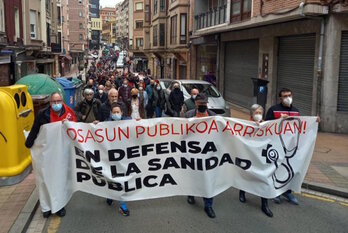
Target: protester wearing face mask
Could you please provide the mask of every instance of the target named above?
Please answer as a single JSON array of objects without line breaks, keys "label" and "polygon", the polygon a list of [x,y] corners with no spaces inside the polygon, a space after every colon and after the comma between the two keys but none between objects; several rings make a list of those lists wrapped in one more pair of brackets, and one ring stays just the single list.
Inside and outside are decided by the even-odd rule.
[{"label": "protester wearing face mask", "polygon": [[189,110],[195,109],[195,99],[198,94],[199,94],[199,90],[195,88],[194,87],[191,91],[191,98],[187,99],[184,103],[184,112],[191,111]]},{"label": "protester wearing face mask", "polygon": [[[123,115],[122,106],[115,102],[111,104],[110,114],[108,118],[107,117],[107,121],[114,121],[116,122],[122,120],[128,120],[133,118],[128,117]],[[127,207],[126,202],[122,201],[120,201],[120,203],[119,212],[124,216],[129,216],[130,214],[130,212],[128,208]],[[112,206],[113,200],[111,199],[107,199],[106,201],[108,205]]]},{"label": "protester wearing face mask", "polygon": [[[280,119],[278,118],[296,117],[300,116],[298,109],[294,107],[292,103],[293,101],[293,97],[292,92],[290,89],[284,88],[282,89],[281,89],[279,93],[279,97],[280,103],[271,107],[267,112],[266,117],[266,121],[271,120]],[[291,203],[295,205],[298,205],[298,201],[297,199],[293,194],[291,190],[289,190],[282,194],[282,196],[283,196]],[[281,200],[280,196],[279,196],[275,198],[274,197],[274,202],[278,204],[280,204]],[[320,117],[317,117],[317,122],[320,122]]]},{"label": "protester wearing face mask", "polygon": [[157,79],[156,81],[154,93],[155,101],[153,104],[155,107],[155,114],[157,118],[160,117],[162,117],[162,111],[164,110],[165,106],[166,99],[165,98],[165,94],[158,81]]},{"label": "protester wearing face mask", "polygon": [[[263,107],[257,104],[255,104],[251,106],[250,113],[250,120],[255,122],[257,124],[263,122],[263,114],[264,110]],[[268,200],[265,198],[261,197],[261,210],[269,217],[273,217],[273,213],[271,211],[268,206]],[[240,190],[239,194],[239,198],[240,202],[244,203],[246,202],[245,191],[241,190]]]},{"label": "protester wearing face mask", "polygon": [[[127,111],[128,110],[130,109],[131,93],[132,88],[129,84],[127,79],[124,79],[123,82],[122,86],[119,88],[118,93],[119,91],[118,100],[119,102],[123,102],[126,106]],[[128,111],[123,113],[126,114],[124,115],[129,116],[129,112]]]},{"label": "protester wearing face mask", "polygon": [[[76,117],[74,111],[66,105],[64,104],[62,94],[55,92],[50,95],[50,104],[51,105],[39,112],[38,116],[35,118],[34,123],[30,132],[26,140],[25,145],[27,148],[31,148],[33,146],[36,139],[40,131],[40,127],[45,124],[61,121],[72,121],[76,122]],[[43,203],[41,200],[40,203],[44,218],[47,218],[51,215],[51,211],[48,203]],[[61,217],[65,216],[66,212],[65,208],[62,208],[55,214]],[[39,185],[45,185],[43,182]]]},{"label": "protester wearing face mask", "polygon": [[[212,116],[216,115],[216,114],[207,108],[208,100],[208,98],[202,93],[198,93],[195,99],[195,109],[186,112],[185,117],[187,118],[198,117],[205,117]],[[208,217],[212,218],[216,217],[215,213],[212,207],[213,203],[213,198],[203,198],[204,202],[204,210],[208,216]],[[188,196],[187,201],[191,205],[195,204],[195,198],[192,196]]]},{"label": "protester wearing face mask", "polygon": [[175,83],[173,86],[173,90],[171,92],[169,96],[169,102],[171,106],[171,108],[173,112],[173,116],[176,117],[180,117],[181,110],[184,103],[184,98],[183,93],[180,89],[180,85],[179,83]]},{"label": "protester wearing face mask", "polygon": [[122,112],[126,112],[127,110],[125,104],[122,102],[118,102],[118,91],[114,88],[113,88],[109,91],[108,96],[108,101],[106,101],[103,105],[102,103],[101,110],[101,121],[105,121],[109,117],[111,109],[111,105],[116,102],[117,103],[122,107]]},{"label": "protester wearing face mask", "polygon": [[98,91],[94,94],[94,98],[99,100],[101,103],[105,103],[108,99],[108,97],[106,93],[104,91],[104,87],[103,85],[99,85],[98,87]]},{"label": "protester wearing face mask", "polygon": [[131,100],[130,109],[130,115],[132,119],[137,119],[137,120],[146,118],[145,117],[144,98],[141,98],[140,94],[139,96],[139,92],[138,89],[134,88],[131,91],[131,96],[132,96]]},{"label": "protester wearing face mask", "polygon": [[146,86],[146,90],[145,88],[148,98],[148,102],[146,106],[146,115],[148,119],[152,118],[155,112],[155,104],[154,106],[155,98],[154,94],[155,88],[155,80],[151,80],[150,83],[150,85]]}]

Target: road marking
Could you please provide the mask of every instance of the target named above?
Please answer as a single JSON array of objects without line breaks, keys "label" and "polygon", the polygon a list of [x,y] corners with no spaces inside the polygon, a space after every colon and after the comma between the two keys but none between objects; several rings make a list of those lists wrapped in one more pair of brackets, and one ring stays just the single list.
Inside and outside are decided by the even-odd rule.
[{"label": "road marking", "polygon": [[310,198],[324,201],[332,203],[336,201],[331,199],[326,198],[313,195],[307,194],[302,194],[302,196]]},{"label": "road marking", "polygon": [[50,221],[49,224],[47,231],[49,233],[56,233],[58,230],[59,226],[61,222],[61,218],[57,216],[52,216]]},{"label": "road marking", "polygon": [[340,202],[341,205],[348,207],[348,203],[346,203]]}]

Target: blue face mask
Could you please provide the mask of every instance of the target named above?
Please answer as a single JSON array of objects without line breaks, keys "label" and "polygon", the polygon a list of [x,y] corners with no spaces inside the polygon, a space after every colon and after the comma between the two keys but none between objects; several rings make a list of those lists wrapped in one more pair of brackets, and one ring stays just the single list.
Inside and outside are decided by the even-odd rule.
[{"label": "blue face mask", "polygon": [[112,114],[111,116],[114,121],[122,120],[120,119],[122,118],[121,114],[117,113],[118,114]]},{"label": "blue face mask", "polygon": [[60,103],[56,104],[52,104],[52,107],[53,111],[58,112],[62,109],[62,104]]},{"label": "blue face mask", "polygon": [[157,90],[160,90],[162,88],[159,86],[157,86]]}]

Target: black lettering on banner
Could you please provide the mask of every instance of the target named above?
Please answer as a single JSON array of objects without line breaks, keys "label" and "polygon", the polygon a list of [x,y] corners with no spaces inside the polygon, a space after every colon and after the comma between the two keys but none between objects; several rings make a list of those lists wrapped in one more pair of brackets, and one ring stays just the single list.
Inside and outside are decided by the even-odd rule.
[{"label": "black lettering on banner", "polygon": [[129,187],[129,183],[127,180],[125,183],[125,192],[129,192],[137,190],[136,189],[135,187],[131,188]]},{"label": "black lettering on banner", "polygon": [[171,150],[174,154],[177,150],[177,149],[182,153],[186,153],[187,148],[186,147],[186,141],[181,141],[181,144],[177,144],[176,142],[171,142]]},{"label": "black lettering on banner", "polygon": [[161,169],[160,159],[158,158],[154,158],[156,159],[152,159],[148,161],[148,165],[150,166],[148,170],[151,171],[157,171]]},{"label": "black lettering on banner", "polygon": [[91,170],[93,174],[103,177],[102,170],[104,169],[101,167],[95,167],[91,166]]},{"label": "black lettering on banner", "polygon": [[118,191],[122,191],[122,185],[120,183],[114,182],[110,182],[109,180],[108,184],[108,188],[112,190]]},{"label": "black lettering on banner", "polygon": [[203,169],[203,160],[201,159],[197,159],[197,170],[198,170],[202,171]]},{"label": "black lettering on banner", "polygon": [[156,144],[156,154],[168,154],[169,152],[168,145],[169,143],[167,142],[162,143]]},{"label": "black lettering on banner", "polygon": [[223,154],[223,155],[220,162],[219,166],[221,166],[225,163],[227,162],[231,164],[234,164],[229,154],[227,153]]},{"label": "black lettering on banner", "polygon": [[94,150],[94,153],[93,153],[90,151],[86,151],[86,159],[90,164],[92,158],[94,160],[92,161],[99,162],[100,162],[100,151],[98,150]]},{"label": "black lettering on banner", "polygon": [[84,151],[80,149],[75,146],[75,154],[81,157],[85,158],[84,155]]},{"label": "black lettering on banner", "polygon": [[139,148],[138,146],[133,146],[135,147],[131,147],[127,148],[127,158],[129,159],[133,158],[140,157]]},{"label": "black lettering on banner", "polygon": [[76,167],[77,169],[81,169],[90,170],[90,168],[88,164],[83,160],[79,159],[76,159]]},{"label": "black lettering on banner", "polygon": [[116,165],[112,165],[110,166],[111,174],[112,178],[119,177],[123,177],[126,175],[123,173],[119,173],[118,174]]},{"label": "black lettering on banner", "polygon": [[206,170],[210,170],[216,167],[217,167],[218,163],[218,158],[214,156],[214,157],[209,158],[205,160],[205,162]]},{"label": "black lettering on banner", "polygon": [[142,148],[142,155],[144,156],[148,155],[148,152],[153,152],[154,148],[153,150],[154,144],[146,144],[148,145],[143,145]]},{"label": "black lettering on banner", "polygon": [[175,159],[172,157],[168,157],[165,161],[164,165],[163,166],[163,170],[170,168],[168,167],[173,167],[179,169],[180,167],[177,163]]},{"label": "black lettering on banner", "polygon": [[[108,151],[109,161],[118,161],[122,160],[125,156],[125,152],[123,150],[119,149],[113,149],[115,150],[110,150]],[[117,153],[118,155],[116,158]]]},{"label": "black lettering on banner", "polygon": [[188,141],[188,146],[190,149],[188,150],[190,153],[197,154],[201,152],[201,148],[198,145],[201,143],[197,141],[190,141],[189,143]]},{"label": "black lettering on banner", "polygon": [[217,149],[214,143],[212,142],[207,142],[202,152],[202,154],[207,154],[209,152],[216,152],[217,150]]},{"label": "black lettering on banner", "polygon": [[236,157],[235,161],[236,165],[237,166],[243,169],[244,170],[246,170],[250,168],[251,166],[251,161],[249,160],[243,159]]},{"label": "black lettering on banner", "polygon": [[159,186],[161,187],[169,183],[169,184],[173,185],[177,185],[177,184],[174,180],[170,174],[164,174],[164,175],[161,181]]},{"label": "black lettering on banner", "polygon": [[128,176],[133,173],[137,173],[135,174],[141,173],[140,169],[138,167],[135,163],[129,163],[128,166],[126,174],[126,176]]},{"label": "black lettering on banner", "polygon": [[93,183],[98,186],[102,187],[106,185],[106,181],[103,179],[98,177],[92,176]]},{"label": "black lettering on banner", "polygon": [[77,177],[77,182],[83,182],[85,179],[86,181],[91,179],[91,176],[88,174],[82,172],[78,172],[76,173]]},{"label": "black lettering on banner", "polygon": [[194,158],[190,158],[190,162],[186,157],[181,157],[181,168],[183,169],[187,169],[185,168],[189,167],[193,170],[195,170],[195,162]]},{"label": "black lettering on banner", "polygon": [[144,179],[143,184],[144,182],[144,186],[149,188],[154,187],[158,185],[156,182],[151,184],[149,181],[151,179],[155,179],[158,177],[154,175],[149,175],[151,176],[146,176]]}]

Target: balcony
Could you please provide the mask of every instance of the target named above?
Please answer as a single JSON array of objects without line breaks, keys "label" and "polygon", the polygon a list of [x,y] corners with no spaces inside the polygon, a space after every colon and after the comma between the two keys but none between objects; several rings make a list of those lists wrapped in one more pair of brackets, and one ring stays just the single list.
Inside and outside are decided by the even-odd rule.
[{"label": "balcony", "polygon": [[51,52],[54,53],[61,53],[62,51],[61,44],[55,43],[51,43]]},{"label": "balcony", "polygon": [[198,14],[194,16],[195,20],[195,30],[199,30],[201,29],[210,27],[215,26],[226,23],[227,19],[226,14],[227,5],[224,5],[222,6],[210,9],[209,11]]}]

